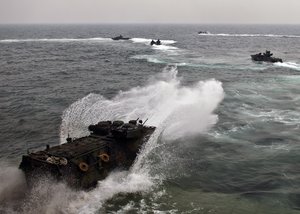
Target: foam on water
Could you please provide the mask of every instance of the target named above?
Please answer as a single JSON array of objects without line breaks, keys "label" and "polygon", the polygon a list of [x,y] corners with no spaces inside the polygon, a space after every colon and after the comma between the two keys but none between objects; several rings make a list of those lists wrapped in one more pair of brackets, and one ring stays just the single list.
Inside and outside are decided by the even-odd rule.
[{"label": "foam on water", "polygon": [[99,182],[98,187],[93,190],[89,192],[79,192],[78,196],[75,200],[71,201],[67,209],[69,213],[74,213],[87,214],[94,213],[102,207],[104,202],[112,197],[117,194],[122,193],[141,193],[148,190],[152,187],[153,183],[150,178],[146,175],[141,173],[137,174],[136,173],[120,172],[114,172],[109,175],[105,180]]},{"label": "foam on water", "polygon": [[245,113],[254,118],[259,118],[260,121],[274,121],[288,125],[298,125],[300,122],[300,116],[298,112],[289,110],[290,111],[285,110],[273,109],[270,111],[262,111],[258,113],[257,112],[245,111]]},{"label": "foam on water", "polygon": [[[179,48],[172,46],[169,45],[173,44],[177,42],[173,40],[161,40],[162,45],[153,45],[150,47],[157,50],[166,51],[171,51],[176,50]],[[152,40],[153,39],[141,38],[133,38],[130,40],[134,43],[139,43],[144,44],[149,46]]]},{"label": "foam on water", "polygon": [[187,61],[186,59],[182,58],[183,54],[180,54],[176,56],[173,54],[172,55],[166,54],[156,54],[154,55],[136,55],[131,57],[132,59],[145,60],[148,62],[158,64],[162,64],[175,65],[178,67],[192,67],[208,69],[222,69],[224,68],[234,70],[245,70],[262,71],[267,69],[267,67],[260,64],[258,64],[254,63],[250,65],[244,64],[235,64],[237,65],[229,64],[225,63],[221,64],[216,61],[207,62],[205,62],[210,60],[206,59],[206,61],[200,59],[200,60],[196,61],[196,60],[192,61],[192,60]]},{"label": "foam on water", "polygon": [[285,35],[269,34],[234,34],[220,33],[216,34],[210,33],[206,34],[198,34],[201,36],[215,36],[232,37],[269,37],[286,38],[300,38],[300,35]]},{"label": "foam on water", "polygon": [[300,71],[300,64],[298,64],[294,62],[284,62],[282,63],[278,62],[273,64],[277,65],[276,66],[289,68],[295,70]]},{"label": "foam on water", "polygon": [[148,62],[159,64],[167,64],[167,63],[160,59],[158,59],[156,55],[137,55],[130,58],[134,59],[143,60],[147,60],[147,62]]},{"label": "foam on water", "polygon": [[49,38],[25,39],[8,39],[0,40],[0,43],[14,43],[31,42],[63,42],[61,43],[68,42],[91,42],[108,41],[112,41],[112,39],[110,38],[105,38],[97,37],[95,38]]},{"label": "foam on water", "polygon": [[[152,40],[153,39],[141,38],[131,38],[133,39],[129,39],[134,43],[142,43],[148,45],[149,45]],[[161,42],[165,45],[169,45],[174,44],[177,42],[173,40],[161,40]]]},{"label": "foam on water", "polygon": [[144,44],[149,45],[152,39],[142,38],[131,38],[133,39],[129,39],[134,43],[140,43]]},{"label": "foam on water", "polygon": [[104,180],[99,182],[98,187],[92,191],[87,193],[83,192],[79,194],[77,199],[72,201],[67,209],[72,213],[92,213],[100,209],[104,202],[108,199],[119,193],[145,192],[150,191],[152,187],[163,179],[163,175],[149,175],[153,166],[148,162],[149,156],[152,150],[158,146],[158,138],[162,136],[167,139],[174,139],[204,132],[217,122],[217,117],[213,112],[224,97],[224,94],[221,83],[213,79],[197,83],[189,87],[182,86],[179,78],[177,78],[177,67],[167,67],[161,74],[155,77],[145,86],[137,87],[125,92],[121,92],[114,98],[109,100],[100,95],[92,94],[72,104],[64,113],[61,128],[61,142],[64,143],[68,133],[73,137],[80,137],[88,134],[87,127],[90,124],[94,124],[101,120],[113,120],[117,119],[128,120],[134,118],[148,118],[147,124],[156,126],[157,128],[138,156],[136,161],[130,171],[116,172],[111,174]]},{"label": "foam on water", "polygon": [[158,50],[166,51],[171,50],[175,50],[179,49],[176,47],[164,45],[152,45],[152,48]]}]

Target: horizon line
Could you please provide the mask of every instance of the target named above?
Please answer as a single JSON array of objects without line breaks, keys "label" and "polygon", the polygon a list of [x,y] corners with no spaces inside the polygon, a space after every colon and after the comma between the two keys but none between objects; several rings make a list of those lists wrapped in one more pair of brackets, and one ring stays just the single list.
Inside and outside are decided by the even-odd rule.
[{"label": "horizon line", "polygon": [[300,25],[300,23],[220,23],[206,23],[186,22],[52,22],[23,22],[25,23],[19,22],[11,22],[1,23],[0,21],[0,25],[143,25],[141,24],[148,25]]}]

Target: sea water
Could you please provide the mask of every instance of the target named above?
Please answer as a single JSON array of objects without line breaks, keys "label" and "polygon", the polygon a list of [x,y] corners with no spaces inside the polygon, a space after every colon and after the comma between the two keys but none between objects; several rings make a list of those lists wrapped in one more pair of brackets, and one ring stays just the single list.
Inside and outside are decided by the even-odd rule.
[{"label": "sea water", "polygon": [[[236,25],[1,25],[0,30],[0,125],[1,129],[0,142],[0,212],[7,213],[217,213],[222,214],[243,213],[299,213],[300,205],[300,146],[299,142],[300,102],[300,26]],[[54,145],[64,143],[67,135],[76,138],[88,135],[87,126],[102,120],[128,120],[137,118],[148,119],[146,124],[158,127],[139,153],[135,162],[129,171],[116,170],[103,180],[91,191],[75,191],[62,184],[43,178],[29,191],[26,187],[24,176],[18,167],[22,155],[31,150],[44,149],[47,144]],[[249,55],[271,50],[275,57],[283,58],[283,63],[254,63]],[[125,41],[114,41],[110,38],[121,34],[132,39]],[[150,45],[152,39],[161,39],[162,46]],[[197,31],[207,31],[210,33],[198,35]]]}]

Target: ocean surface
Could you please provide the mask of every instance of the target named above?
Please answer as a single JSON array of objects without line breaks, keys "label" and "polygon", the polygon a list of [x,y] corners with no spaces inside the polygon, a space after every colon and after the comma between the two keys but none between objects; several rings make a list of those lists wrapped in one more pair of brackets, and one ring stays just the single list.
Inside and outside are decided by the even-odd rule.
[{"label": "ocean surface", "polygon": [[[300,26],[283,25],[139,25],[0,25],[0,209],[0,213],[82,213],[158,213],[175,214],[179,213],[212,214],[295,214],[300,212]],[[130,171],[114,171],[94,189],[88,192],[71,190],[63,184],[42,180],[31,191],[26,188],[23,174],[18,168],[22,155],[29,150],[44,149],[47,144],[54,145],[64,143],[68,134],[75,138],[88,135],[87,126],[102,120],[128,120],[137,118],[148,119],[147,124],[158,128],[140,152]],[[282,59],[283,63],[258,63],[251,61],[250,55],[269,50]],[[121,35],[132,38],[127,41],[114,41],[110,38]],[[162,46],[149,46],[151,39],[161,39]],[[208,31],[208,34],[199,35],[197,31]]]}]

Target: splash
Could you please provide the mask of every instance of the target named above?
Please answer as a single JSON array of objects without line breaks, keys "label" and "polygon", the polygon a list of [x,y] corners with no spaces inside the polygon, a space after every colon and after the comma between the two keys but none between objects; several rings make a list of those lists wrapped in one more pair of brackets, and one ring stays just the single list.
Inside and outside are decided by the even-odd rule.
[{"label": "splash", "polygon": [[69,205],[70,201],[77,199],[77,192],[72,190],[63,183],[57,183],[53,180],[49,180],[49,178],[41,177],[35,184],[26,194],[26,196],[20,210],[23,213],[30,213],[35,214],[44,213],[48,214],[61,213],[66,213],[67,208]]},{"label": "splash", "polygon": [[164,179],[163,173],[154,175],[150,172],[155,166],[150,163],[151,155],[153,150],[158,147],[159,138],[170,139],[182,138],[187,135],[199,134],[206,131],[217,122],[217,116],[213,113],[216,108],[223,98],[224,94],[221,83],[213,79],[199,82],[190,87],[182,86],[180,80],[177,76],[177,68],[173,66],[169,66],[160,74],[152,78],[147,85],[133,88],[129,91],[121,92],[113,99],[109,100],[100,95],[92,94],[72,104],[64,113],[61,128],[61,139],[63,143],[68,131],[73,136],[80,137],[89,133],[84,132],[89,124],[98,122],[100,120],[113,120],[117,119],[128,120],[134,118],[148,118],[147,124],[157,126],[156,130],[140,152],[136,161],[129,171],[124,171],[111,173],[105,180],[99,182],[97,188],[87,193],[83,192],[79,193],[77,198],[71,201],[68,207],[68,213],[93,213],[100,210],[105,201],[120,193],[138,193],[143,194],[148,192]]},{"label": "splash", "polygon": [[[25,179],[23,174],[18,168],[1,163],[0,182],[0,204],[9,203],[12,201],[19,199],[24,193],[24,191],[26,184]],[[0,212],[1,214],[1,210],[0,208]]]},{"label": "splash", "polygon": [[[173,40],[161,40],[162,45],[152,45],[151,48],[156,50],[165,51],[171,51],[178,50],[178,48],[173,46],[169,46],[172,44],[174,44],[177,42]],[[139,38],[133,38],[130,40],[134,43],[139,43],[144,44],[149,46],[152,40],[153,39]]]},{"label": "splash", "polygon": [[[207,114],[211,114],[218,104],[223,98],[223,90],[220,82],[212,79],[204,82],[199,82],[191,87],[185,87],[181,85],[180,81],[177,77],[177,67],[168,67],[159,75],[150,81],[149,85],[136,87],[126,92],[120,92],[117,96],[110,100],[98,94],[90,94],[74,103],[63,113],[60,135],[61,143],[64,143],[67,136],[69,135],[76,138],[88,135],[87,127],[91,124],[95,124],[101,120],[129,120],[133,118],[149,118],[147,123],[155,126],[159,126],[168,118],[178,118],[177,121],[182,121],[182,116],[177,116],[184,113],[186,116],[189,111],[198,112],[204,110]],[[192,117],[196,115],[194,113]]]},{"label": "splash", "polygon": [[85,214],[96,213],[102,207],[106,200],[107,200],[118,194],[123,193],[141,193],[141,194],[147,190],[152,187],[153,183],[150,179],[146,174],[138,173],[130,173],[124,171],[118,172],[111,173],[109,177],[102,181],[100,181],[97,188],[89,192],[81,192],[76,200],[71,201],[67,209],[68,213],[76,213]]}]

